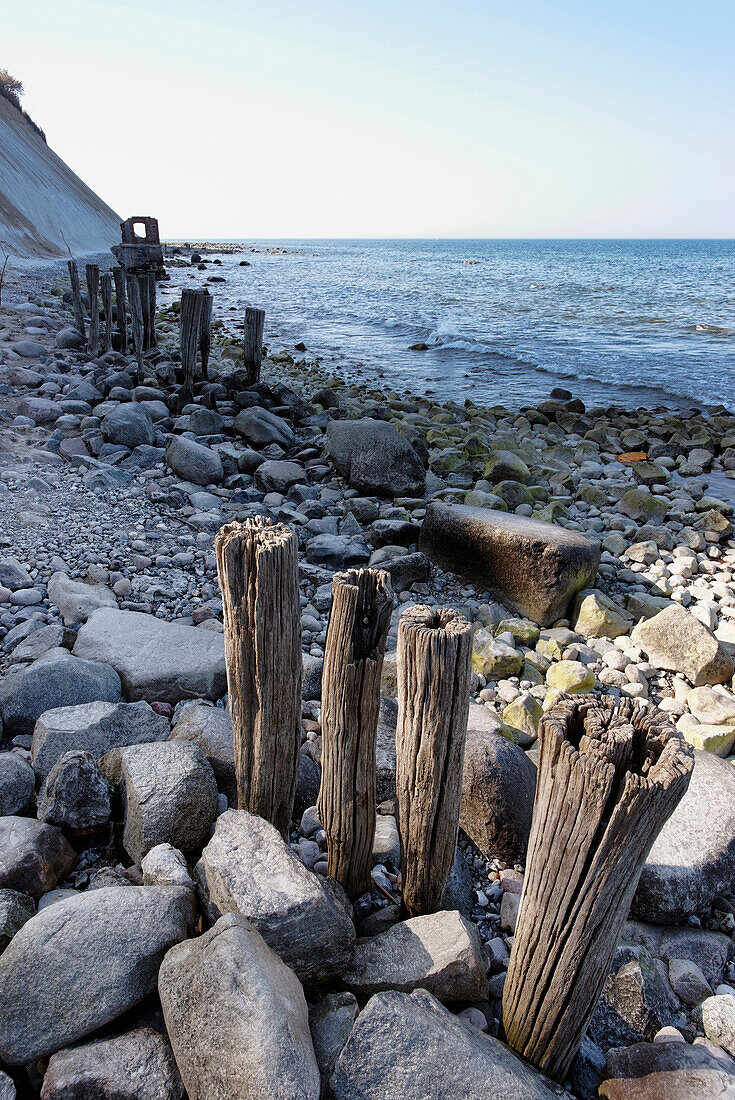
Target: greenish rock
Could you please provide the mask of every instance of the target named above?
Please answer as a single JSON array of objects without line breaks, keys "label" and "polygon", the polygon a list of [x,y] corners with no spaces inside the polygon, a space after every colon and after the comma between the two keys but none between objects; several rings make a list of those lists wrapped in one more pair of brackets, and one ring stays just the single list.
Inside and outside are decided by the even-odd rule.
[{"label": "greenish rock", "polygon": [[729,725],[680,721],[677,726],[684,739],[696,749],[702,750],[721,757],[726,757],[730,752],[735,741],[735,725]]},{"label": "greenish rock", "polygon": [[602,542],[602,547],[615,557],[621,557],[626,550],[628,545],[627,541],[621,533],[617,531],[612,531]]},{"label": "greenish rock", "polygon": [[548,659],[549,661],[560,660],[566,646],[556,638],[546,636],[542,633],[535,647],[536,653]]},{"label": "greenish rock", "polygon": [[538,725],[543,712],[541,704],[533,696],[526,692],[507,706],[502,713],[503,723],[514,731],[517,735],[510,738],[522,748],[528,748],[538,738]]},{"label": "greenish rock", "polygon": [[634,624],[629,614],[622,610],[605,594],[596,590],[580,592],[575,601],[573,617],[575,621],[575,631],[585,638],[597,638],[604,637],[612,639],[628,633]]},{"label": "greenish rock", "polygon": [[515,480],[504,480],[499,482],[495,486],[496,494],[502,498],[506,503],[509,509],[513,511],[522,504],[533,505],[533,496],[526,486]]},{"label": "greenish rock", "polygon": [[662,524],[666,516],[669,505],[665,497],[655,496],[646,488],[638,487],[627,491],[618,503],[618,509],[623,514],[640,523],[645,523],[657,526]]},{"label": "greenish rock", "polygon": [[496,641],[490,633],[484,630],[478,630],[474,637],[472,661],[473,667],[476,671],[491,680],[497,680],[519,675],[523,666],[523,656],[515,649],[505,643]]},{"label": "greenish rock", "polygon": [[538,640],[540,633],[540,629],[537,624],[527,619],[517,618],[502,619],[498,624],[495,633],[498,635],[509,631],[517,644],[531,648],[535,646]]},{"label": "greenish rock", "polygon": [[539,510],[534,512],[534,518],[543,521],[550,522],[554,522],[559,519],[568,517],[568,510],[561,502],[552,500]]},{"label": "greenish rock", "polygon": [[511,480],[527,485],[531,478],[531,474],[527,465],[518,455],[506,450],[499,450],[492,453],[484,467],[483,476],[493,483]]},{"label": "greenish rock", "polygon": [[580,487],[577,493],[577,500],[585,502],[595,507],[600,508],[604,507],[608,502],[608,496],[603,490],[596,486],[588,484]]},{"label": "greenish rock", "polygon": [[551,688],[569,694],[582,694],[593,690],[595,685],[595,676],[593,672],[580,662],[567,660],[562,660],[552,664],[546,674],[546,684]]},{"label": "greenish rock", "polygon": [[529,683],[534,686],[539,686],[545,683],[544,673],[539,669],[537,665],[528,660],[528,655],[524,658],[524,663],[520,679]]},{"label": "greenish rock", "polygon": [[463,502],[469,506],[488,508],[503,511],[508,511],[508,507],[505,501],[493,493],[483,491],[475,489],[465,494]]},{"label": "greenish rock", "polygon": [[665,484],[670,480],[671,476],[668,470],[652,461],[643,461],[632,464],[631,470],[634,479],[643,485],[650,485]]}]

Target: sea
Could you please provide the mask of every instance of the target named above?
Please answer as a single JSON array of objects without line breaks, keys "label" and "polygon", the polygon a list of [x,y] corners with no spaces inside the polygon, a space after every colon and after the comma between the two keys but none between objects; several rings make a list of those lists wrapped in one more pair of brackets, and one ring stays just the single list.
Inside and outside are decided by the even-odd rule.
[{"label": "sea", "polygon": [[[266,342],[276,349],[303,342],[311,355],[351,380],[394,391],[517,409],[546,398],[555,386],[566,389],[589,405],[690,410],[721,405],[735,412],[735,240],[509,240],[321,240],[240,241],[245,251],[220,255],[225,283],[211,285],[217,295],[216,312],[233,318],[247,303],[266,309]],[[426,350],[410,350],[416,344],[426,344]]]}]

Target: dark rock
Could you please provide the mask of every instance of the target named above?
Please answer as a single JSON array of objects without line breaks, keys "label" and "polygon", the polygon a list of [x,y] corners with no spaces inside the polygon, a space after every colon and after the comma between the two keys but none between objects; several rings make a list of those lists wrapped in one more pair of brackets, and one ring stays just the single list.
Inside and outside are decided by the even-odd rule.
[{"label": "dark rock", "polygon": [[41,658],[29,666],[9,672],[0,682],[0,716],[3,720],[6,737],[32,733],[37,719],[46,711],[54,707],[75,705],[96,700],[117,701],[121,696],[120,678],[110,665],[96,660],[84,660],[69,654]]},{"label": "dark rock", "polygon": [[613,1048],[652,1039],[661,1028],[674,1022],[678,1003],[665,977],[666,967],[655,960],[642,946],[621,944],[617,949],[612,969],[589,1024],[589,1033],[597,1045],[605,1052]]},{"label": "dark rock", "polygon": [[425,472],[421,461],[407,440],[390,424],[377,420],[363,419],[358,421],[332,420],[327,427],[327,449],[335,467],[351,486],[363,492],[391,497],[418,495],[425,489]]},{"label": "dark rock", "polygon": [[41,1100],[144,1100],[185,1100],[184,1088],[170,1045],[166,1037],[148,1026],[118,1035],[62,1050],[52,1056],[44,1077]]},{"label": "dark rock", "polygon": [[33,898],[27,894],[13,889],[3,888],[0,891],[0,953],[2,953],[19,930],[35,913],[36,909]]},{"label": "dark rock", "polygon": [[27,894],[36,899],[57,886],[77,865],[77,855],[60,830],[31,818],[9,816],[0,818],[0,888],[7,888]]},{"label": "dark rock", "polygon": [[76,749],[61,756],[50,771],[39,796],[38,817],[40,821],[69,830],[94,829],[103,827],[110,820],[110,794],[108,784],[90,753]]},{"label": "dark rock", "polygon": [[468,729],[465,752],[460,824],[465,833],[470,837],[487,858],[501,858],[511,862],[523,861],[529,840],[535,793],[537,769],[521,748],[501,735],[490,730]]},{"label": "dark rock", "polygon": [[110,411],[104,418],[101,425],[101,432],[107,442],[120,444],[132,450],[139,445],[143,444],[154,445],[156,437],[153,421],[148,411],[140,404],[136,402],[128,402]]},{"label": "dark rock", "polygon": [[670,1043],[641,1043],[609,1052],[603,1071],[599,1094],[601,1100],[702,1100],[715,1097],[719,1100],[735,1100],[735,1078],[712,1053],[703,1046],[674,1042]]},{"label": "dark rock", "polygon": [[173,436],[168,445],[165,455],[168,466],[182,478],[199,485],[218,484],[222,482],[224,474],[221,458],[214,449],[182,436]]},{"label": "dark rock", "polygon": [[263,493],[274,492],[285,494],[293,484],[307,480],[306,471],[299,463],[285,460],[266,460],[259,465],[255,471],[255,484]]},{"label": "dark rock", "polygon": [[32,803],[35,789],[35,778],[33,770],[22,755],[17,752],[0,752],[0,816],[7,816],[20,814],[28,810]]},{"label": "dark rock", "polygon": [[293,445],[295,438],[294,430],[287,421],[265,409],[261,407],[256,406],[244,409],[235,418],[233,426],[236,433],[246,439],[248,443],[257,448],[261,448],[275,442],[287,450]]}]

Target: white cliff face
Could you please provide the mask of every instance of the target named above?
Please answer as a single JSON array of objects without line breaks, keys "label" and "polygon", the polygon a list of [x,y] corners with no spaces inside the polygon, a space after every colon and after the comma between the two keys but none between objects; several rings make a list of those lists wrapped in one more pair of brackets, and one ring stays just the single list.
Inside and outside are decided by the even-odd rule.
[{"label": "white cliff face", "polygon": [[67,255],[67,245],[75,253],[105,251],[120,239],[120,219],[44,142],[13,105],[0,97],[0,241],[14,257],[41,258]]}]

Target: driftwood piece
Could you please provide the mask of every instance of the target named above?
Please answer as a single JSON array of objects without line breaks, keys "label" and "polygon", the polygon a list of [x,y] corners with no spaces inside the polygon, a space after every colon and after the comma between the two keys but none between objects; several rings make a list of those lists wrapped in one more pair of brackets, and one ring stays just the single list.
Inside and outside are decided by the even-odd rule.
[{"label": "driftwood piece", "polygon": [[332,602],[327,632],[322,680],[322,776],[318,804],[319,819],[327,835],[329,875],[339,881],[349,896],[355,898],[369,889],[371,880],[371,861],[376,821],[376,737],[380,703],[380,681],[393,601],[389,575],[384,571],[363,569],[334,574],[332,585]]},{"label": "driftwood piece", "polygon": [[131,274],[127,279],[127,296],[130,309],[131,325],[134,349],[137,361],[137,382],[139,386],[142,382],[143,374],[144,327],[140,286],[137,276]]},{"label": "driftwood piece", "polygon": [[674,732],[660,711],[643,712],[629,700],[583,696],[563,698],[543,716],[539,727],[540,761],[526,872],[503,999],[503,1021],[508,1043],[550,1077],[562,1082],[567,1075],[611,967],[613,956],[646,858],[657,835],[685,793],[693,766],[693,749]]},{"label": "driftwood piece", "polygon": [[99,350],[99,332],[100,328],[99,317],[99,281],[100,277],[99,266],[94,264],[86,264],[86,279],[89,301],[90,323],[88,339],[88,350],[91,355],[96,356]]},{"label": "driftwood piece", "polygon": [[180,396],[180,409],[193,400],[193,388],[203,305],[203,297],[200,291],[195,289],[186,288],[182,290],[180,316],[180,347],[183,376],[183,383]]},{"label": "driftwood piece", "polygon": [[120,345],[119,349],[123,355],[127,354],[127,299],[125,287],[125,278],[123,270],[120,266],[114,266],[112,270],[115,285],[116,317]]},{"label": "driftwood piece", "polygon": [[82,336],[86,338],[86,330],[84,313],[79,276],[76,260],[70,259],[67,263],[70,279],[71,289],[72,305],[75,318],[75,328]]},{"label": "driftwood piece", "polygon": [[244,350],[243,365],[249,386],[260,382],[265,311],[254,307],[246,307],[245,312],[244,337]]},{"label": "driftwood piece", "polygon": [[211,347],[211,325],[213,302],[213,296],[205,289],[201,291],[202,297],[202,309],[199,342],[199,347],[201,358],[201,376],[204,380],[208,379],[208,365]]},{"label": "driftwood piece", "polygon": [[234,750],[239,807],[267,819],[288,839],[297,780],[300,741],[302,663],[297,538],[289,528],[258,515],[242,524],[232,523],[221,528],[215,540],[219,581],[222,594],[229,703],[234,735]]},{"label": "driftwood piece", "polygon": [[454,861],[459,823],[464,752],[470,698],[469,685],[471,671],[472,631],[470,623],[455,610],[417,605],[403,612],[399,622],[397,659],[398,677],[398,718],[396,734],[396,791],[402,851],[403,901],[411,916],[435,911]]},{"label": "driftwood piece", "polygon": [[146,296],[147,304],[147,330],[145,334],[145,346],[146,350],[157,347],[157,342],[155,326],[156,310],[157,303],[156,298],[156,283],[155,270],[151,268],[146,275],[142,277],[143,286],[141,288],[141,294]]},{"label": "driftwood piece", "polygon": [[105,324],[105,336],[104,340],[105,352],[113,351],[112,330],[112,274],[109,272],[102,272],[100,279],[102,306]]}]

